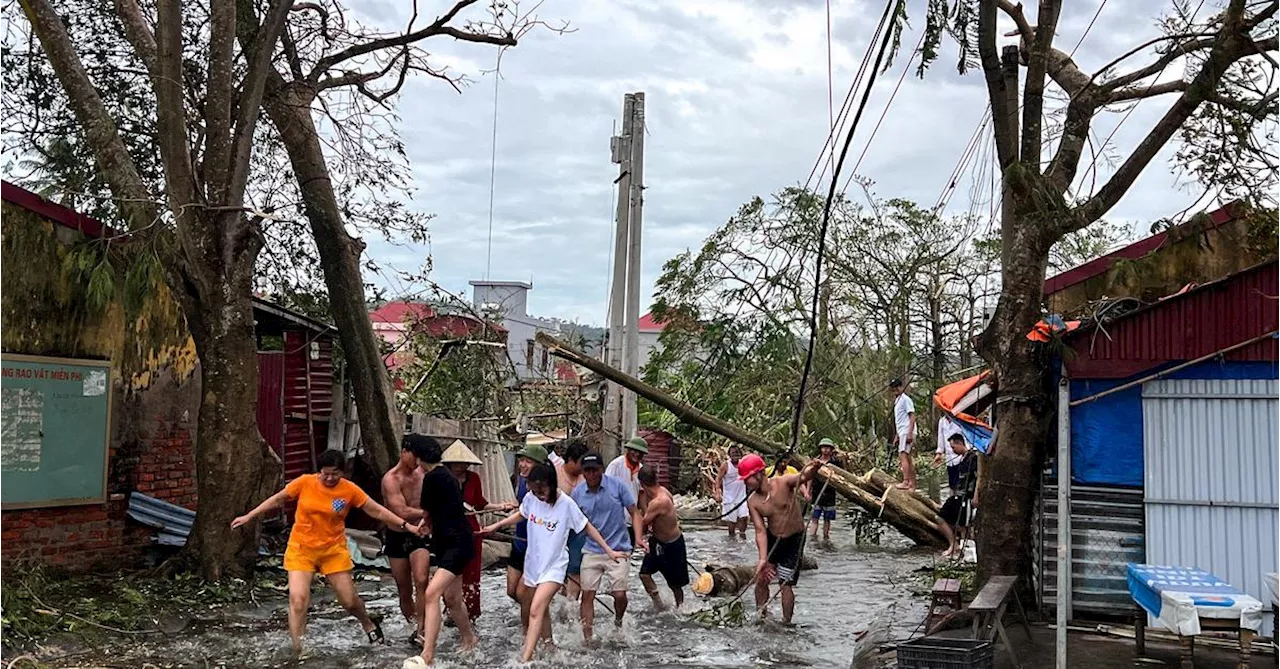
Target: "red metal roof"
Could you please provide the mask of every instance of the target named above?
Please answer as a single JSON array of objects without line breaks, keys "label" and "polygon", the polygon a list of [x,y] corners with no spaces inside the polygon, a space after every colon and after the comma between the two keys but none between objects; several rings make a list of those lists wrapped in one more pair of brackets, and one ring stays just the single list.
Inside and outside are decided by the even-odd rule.
[{"label": "red metal roof", "polygon": [[[1169,238],[1169,231],[1164,231],[1133,243],[1116,251],[1079,266],[1073,268],[1047,279],[1044,286],[1044,295],[1047,296],[1102,274],[1108,270],[1118,261],[1140,258],[1163,246]],[[1215,228],[1235,219],[1241,214],[1242,202],[1233,202],[1209,214],[1208,228]]]},{"label": "red metal roof", "polygon": [[[1280,329],[1280,313],[1277,295],[1280,291],[1280,273],[1276,260],[1268,262],[1167,298],[1104,325],[1081,328],[1065,338],[1073,353],[1066,356],[1067,369],[1072,378],[1090,379],[1126,378],[1169,363],[1194,360]],[[1280,340],[1269,338],[1225,354],[1224,359],[1235,361],[1280,361]]]},{"label": "red metal roof", "polygon": [[33,192],[7,181],[0,181],[0,198],[15,205],[69,228],[78,230],[91,237],[115,236],[116,232],[111,228],[93,218],[77,212],[65,206],[52,202]]},{"label": "red metal roof", "polygon": [[370,318],[373,323],[405,324],[409,320],[421,320],[432,316],[436,313],[430,306],[424,303],[397,301],[393,301],[385,304],[370,313]]},{"label": "red metal roof", "polygon": [[651,313],[646,313],[638,319],[638,332],[662,332],[665,327],[666,323],[656,321]]}]

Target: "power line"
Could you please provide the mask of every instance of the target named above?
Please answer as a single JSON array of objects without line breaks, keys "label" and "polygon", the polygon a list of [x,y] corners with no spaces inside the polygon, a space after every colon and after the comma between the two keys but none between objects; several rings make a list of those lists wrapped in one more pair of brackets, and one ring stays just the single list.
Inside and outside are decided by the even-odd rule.
[{"label": "power line", "polygon": [[[775,474],[784,459],[794,452],[798,444],[804,405],[804,397],[812,367],[812,362],[817,336],[817,318],[822,286],[821,273],[826,247],[826,235],[830,221],[831,206],[834,199],[839,177],[859,122],[865,109],[885,53],[892,38],[892,30],[885,32],[861,100],[849,128],[838,160],[835,165],[823,211],[822,223],[819,232],[819,242],[814,273],[814,288],[809,321],[810,335],[793,414],[791,443],[787,453],[774,464]],[[887,23],[897,0],[888,0],[880,22],[881,31]]]},{"label": "power line", "polygon": [[499,83],[501,78],[500,63],[502,51],[499,49],[494,71],[494,91],[492,121],[491,150],[491,162],[489,192],[488,225],[488,234],[486,254],[486,268],[484,277],[486,281],[490,279],[492,250],[495,193],[496,171],[496,142],[498,123],[498,109]]}]

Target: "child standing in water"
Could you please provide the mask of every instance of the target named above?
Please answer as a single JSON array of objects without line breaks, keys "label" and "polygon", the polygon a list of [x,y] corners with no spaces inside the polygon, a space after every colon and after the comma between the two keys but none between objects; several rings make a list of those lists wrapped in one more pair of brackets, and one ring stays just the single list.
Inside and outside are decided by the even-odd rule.
[{"label": "child standing in water", "polygon": [[488,534],[523,521],[527,521],[528,544],[525,557],[522,581],[530,590],[529,621],[521,654],[521,662],[531,661],[539,638],[551,639],[549,608],[551,600],[564,583],[569,564],[568,543],[570,531],[584,533],[603,548],[606,555],[616,561],[628,558],[625,554],[612,550],[596,528],[592,526],[572,498],[558,489],[556,471],[550,465],[541,464],[534,466],[527,479],[529,494],[525,496],[518,511],[501,521],[483,528],[482,532]]}]

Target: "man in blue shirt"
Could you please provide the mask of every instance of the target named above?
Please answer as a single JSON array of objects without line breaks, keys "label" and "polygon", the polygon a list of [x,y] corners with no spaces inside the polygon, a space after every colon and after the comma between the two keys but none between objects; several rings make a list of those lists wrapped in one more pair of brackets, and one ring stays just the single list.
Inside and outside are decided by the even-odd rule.
[{"label": "man in blue shirt", "polygon": [[[580,459],[584,480],[573,489],[571,495],[589,521],[600,533],[612,550],[627,553],[633,550],[628,524],[628,515],[636,527],[640,527],[641,517],[636,505],[636,499],[627,483],[604,474],[604,460],[598,453],[591,452]],[[615,625],[620,627],[627,605],[627,583],[629,562],[625,560],[614,561],[605,554],[603,547],[590,541],[585,544],[580,576],[582,591],[580,606],[584,640],[592,640],[596,592],[604,586],[612,594],[614,602]],[[642,540],[640,548],[646,549]]]}]

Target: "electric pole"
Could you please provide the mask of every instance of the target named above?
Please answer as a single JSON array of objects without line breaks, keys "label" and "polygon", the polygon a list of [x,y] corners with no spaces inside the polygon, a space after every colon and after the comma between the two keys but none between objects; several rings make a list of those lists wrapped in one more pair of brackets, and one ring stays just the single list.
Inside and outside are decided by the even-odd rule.
[{"label": "electric pole", "polygon": [[[612,137],[610,143],[612,162],[619,165],[619,176],[616,181],[617,189],[616,219],[612,275],[609,305],[607,342],[604,361],[616,368],[622,368],[625,339],[625,327],[630,208],[631,133],[633,116],[634,95],[628,93],[624,99],[622,125],[619,135]],[[622,408],[621,387],[609,381],[606,387],[602,427],[604,432],[603,451],[614,458],[620,451],[619,434],[623,434],[621,414]]]},{"label": "electric pole", "polygon": [[[623,351],[623,370],[634,378],[639,376],[639,351],[638,323],[641,307],[641,256],[643,189],[643,157],[645,126],[644,92],[633,93],[633,113],[631,125],[631,141],[630,210],[628,230],[628,274],[625,322],[625,345]],[[622,438],[628,439],[635,435],[638,424],[636,393],[624,389],[622,405]]]}]

